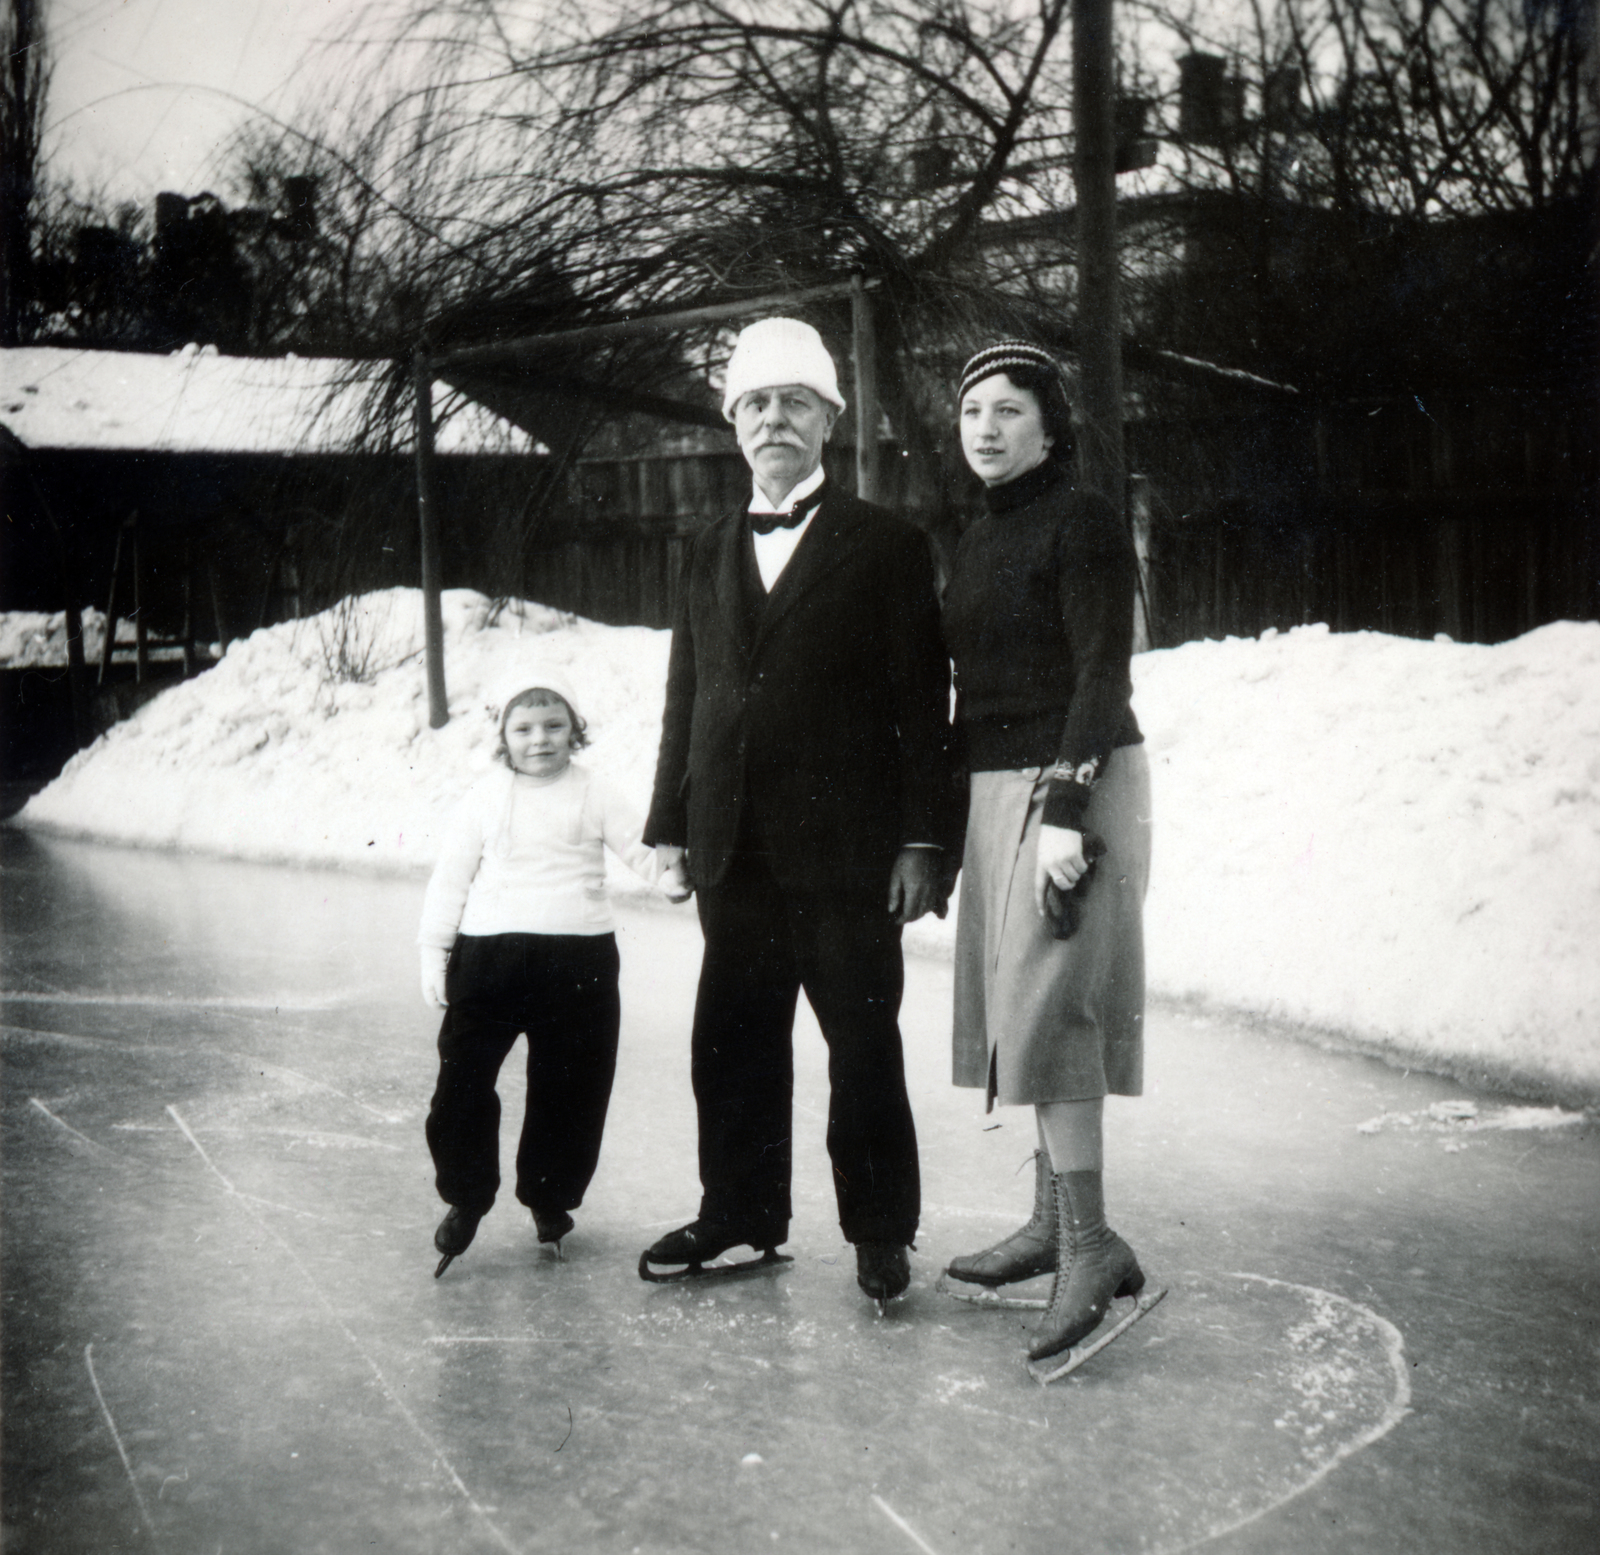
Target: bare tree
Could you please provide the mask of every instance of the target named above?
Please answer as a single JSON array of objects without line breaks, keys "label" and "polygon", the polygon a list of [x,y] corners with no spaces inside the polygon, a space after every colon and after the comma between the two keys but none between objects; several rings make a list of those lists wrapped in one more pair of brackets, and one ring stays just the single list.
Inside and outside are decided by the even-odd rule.
[{"label": "bare tree", "polygon": [[[949,414],[943,400],[950,365],[982,324],[1069,333],[1071,292],[1042,288],[1026,303],[996,295],[995,279],[1015,256],[997,255],[987,239],[989,222],[1071,204],[1065,0],[1000,7],[973,0],[786,0],[746,7],[701,0],[646,0],[609,9],[521,0],[410,3],[362,72],[369,89],[300,156],[318,179],[320,216],[339,232],[342,307],[374,341],[494,339],[518,320],[524,330],[810,285],[862,272],[878,287],[877,328],[886,408],[899,433],[926,449]],[[609,347],[584,358],[585,376],[642,387],[705,376],[718,331],[667,344]],[[844,318],[820,309],[816,321],[844,343]]]},{"label": "bare tree", "polygon": [[1600,128],[1594,9],[1589,0],[1253,0],[1245,9],[1199,0],[1181,8],[1140,2],[1140,10],[1191,50],[1190,70],[1179,92],[1166,95],[1168,142],[1182,151],[1174,167],[1185,182],[1286,197],[1331,208],[1430,218],[1542,207],[1595,196]]},{"label": "bare tree", "polygon": [[40,150],[44,108],[50,76],[35,0],[7,0],[0,18],[0,46],[4,52],[4,69],[0,76],[0,291],[0,344],[13,347],[20,342],[23,310],[32,290],[32,232],[40,169]]}]

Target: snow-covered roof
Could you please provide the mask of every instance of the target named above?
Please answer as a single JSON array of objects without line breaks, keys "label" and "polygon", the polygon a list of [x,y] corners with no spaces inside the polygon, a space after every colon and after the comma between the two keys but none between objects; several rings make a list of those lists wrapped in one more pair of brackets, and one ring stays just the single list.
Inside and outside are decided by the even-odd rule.
[{"label": "snow-covered roof", "polygon": [[[0,351],[0,424],[27,448],[190,453],[304,454],[349,451],[382,365],[331,359],[233,357],[192,345],[169,355],[32,347]],[[446,415],[436,434],[441,453],[518,453],[536,450],[527,434],[472,402],[436,390],[436,412]]]}]

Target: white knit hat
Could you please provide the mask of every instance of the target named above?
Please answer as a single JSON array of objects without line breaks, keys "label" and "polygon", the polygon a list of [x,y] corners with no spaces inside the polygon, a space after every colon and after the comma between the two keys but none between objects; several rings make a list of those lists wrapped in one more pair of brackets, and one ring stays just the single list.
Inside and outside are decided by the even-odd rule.
[{"label": "white knit hat", "polygon": [[497,719],[503,720],[506,706],[521,693],[537,687],[556,693],[563,698],[575,719],[581,718],[579,703],[564,672],[547,660],[529,657],[516,660],[490,680],[487,701]]},{"label": "white knit hat", "polygon": [[839,391],[835,364],[814,327],[800,320],[773,316],[748,325],[740,334],[727,366],[723,406],[724,417],[732,422],[736,404],[746,392],[795,384],[807,387],[842,412],[846,404]]}]

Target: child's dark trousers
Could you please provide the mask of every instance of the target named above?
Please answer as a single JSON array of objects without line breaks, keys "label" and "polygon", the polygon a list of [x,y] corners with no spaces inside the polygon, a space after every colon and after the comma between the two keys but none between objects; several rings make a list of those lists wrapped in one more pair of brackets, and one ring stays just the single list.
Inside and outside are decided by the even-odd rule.
[{"label": "child's dark trousers", "polygon": [[516,1162],[516,1199],[539,1212],[579,1207],[596,1168],[614,1076],[620,1020],[619,959],[614,934],[599,935],[535,935],[458,936],[449,959],[446,983],[447,1007],[438,1038],[440,1072],[425,1127],[439,1194],[446,1203],[483,1214],[492,1206],[500,1183],[498,1140],[501,1107],[495,1087],[500,1067],[520,1033],[528,1037],[526,1108]]}]

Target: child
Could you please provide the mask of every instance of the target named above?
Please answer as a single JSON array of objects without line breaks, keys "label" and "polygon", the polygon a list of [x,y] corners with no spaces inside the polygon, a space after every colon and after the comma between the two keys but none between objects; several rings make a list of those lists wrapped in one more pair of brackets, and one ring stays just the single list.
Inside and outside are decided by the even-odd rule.
[{"label": "child", "polygon": [[570,759],[587,743],[585,723],[565,677],[548,666],[526,666],[504,683],[496,700],[500,722],[499,756],[504,765],[473,785],[454,813],[426,893],[419,936],[424,1000],[445,1011],[438,1039],[440,1070],[425,1129],[440,1195],[451,1207],[436,1231],[437,1276],[470,1245],[498,1190],[499,1069],[520,1032],[528,1037],[526,1109],[516,1161],[516,1198],[532,1210],[539,1242],[560,1245],[596,1168],[614,1074],[620,1019],[617,946],[604,888],[603,844],[649,881],[658,875],[652,850],[641,844],[642,819],[609,783]]}]

